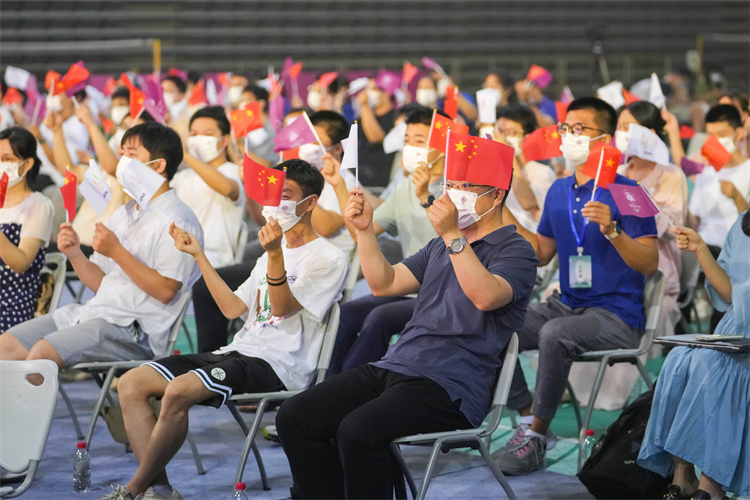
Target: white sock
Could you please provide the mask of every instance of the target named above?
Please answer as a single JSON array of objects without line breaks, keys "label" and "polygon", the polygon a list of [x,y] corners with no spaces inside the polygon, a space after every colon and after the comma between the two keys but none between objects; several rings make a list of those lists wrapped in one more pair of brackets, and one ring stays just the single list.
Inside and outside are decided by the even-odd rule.
[{"label": "white sock", "polygon": [[534,431],[530,428],[525,431],[524,436],[533,436],[537,437],[544,443],[546,438],[544,435]]},{"label": "white sock", "polygon": [[521,424],[530,425],[533,423],[534,417],[533,415],[528,415],[530,416],[521,416],[520,419]]},{"label": "white sock", "polygon": [[152,488],[156,493],[167,496],[170,496],[172,492],[172,488],[171,485],[167,484],[155,484],[157,485],[152,485]]}]

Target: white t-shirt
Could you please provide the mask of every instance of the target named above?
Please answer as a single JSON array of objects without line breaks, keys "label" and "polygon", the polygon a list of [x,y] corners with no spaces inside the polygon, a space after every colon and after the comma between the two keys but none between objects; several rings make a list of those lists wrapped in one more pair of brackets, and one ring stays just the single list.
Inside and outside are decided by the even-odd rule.
[{"label": "white t-shirt", "polygon": [[246,322],[230,344],[214,352],[218,354],[236,351],[245,356],[263,359],[268,363],[288,390],[303,389],[308,385],[317,363],[324,336],[324,330],[320,323],[332,305],[339,300],[348,271],[348,262],[345,254],[325,239],[320,237],[302,246],[292,249],[282,246],[287,279],[292,293],[303,309],[288,317],[272,317],[266,277],[268,254],[264,253],[258,260],[249,278],[234,293],[245,302],[249,311]]},{"label": "white t-shirt", "polygon": [[690,199],[689,206],[690,212],[700,218],[700,223],[698,231],[703,240],[709,245],[723,247],[725,239],[731,227],[738,218],[739,213],[733,200],[722,194],[719,180],[726,180],[732,182],[736,188],[747,201],[750,190],[750,160],[730,168],[723,168],[717,172],[712,166],[705,167],[702,172],[695,177],[695,186]]},{"label": "white t-shirt", "polygon": [[237,200],[233,202],[230,198],[221,194],[212,188],[191,168],[184,168],[173,177],[171,184],[179,198],[193,210],[203,228],[205,245],[205,254],[214,268],[224,267],[233,264],[245,206],[245,198],[242,181],[240,180],[237,165],[227,162],[217,168],[218,172],[237,183],[240,191]]},{"label": "white t-shirt", "polygon": [[[325,238],[340,249],[348,256],[354,248],[355,244],[350,233],[345,224],[332,234]],[[318,205],[322,208],[340,215],[342,214],[339,203],[338,198],[332,185],[326,182],[324,186],[318,201]],[[351,171],[347,171],[342,174],[348,191],[354,187],[356,182],[354,176]]]},{"label": "white t-shirt", "polygon": [[12,207],[0,208],[0,225],[11,224],[20,224],[20,239],[27,238],[36,238],[43,241],[43,246],[48,245],[51,235],[54,210],[52,203],[45,195],[37,192],[33,192],[24,200],[20,203]]},{"label": "white t-shirt", "polygon": [[192,256],[177,250],[169,233],[169,227],[172,222],[196,236],[203,247],[203,231],[193,212],[178,198],[173,190],[169,190],[150,202],[145,209],[137,210],[137,202],[131,201],[117,209],[105,225],[115,233],[122,245],[143,264],[157,271],[160,275],[180,282],[182,286],[170,303],[165,305],[139,288],[113,259],[94,252],[90,260],[99,266],[105,274],[94,297],[85,304],[71,304],[57,309],[52,315],[58,329],[63,329],[94,318],[100,318],[118,326],[127,326],[136,321],[149,336],[149,345],[156,355],[164,354],[169,330],[187,299],[186,293],[198,279],[200,272]]},{"label": "white t-shirt", "polygon": [[[64,121],[62,125],[64,139],[71,160],[76,164],[79,164],[77,151],[86,151],[90,153],[90,140],[88,132],[85,126],[78,119],[75,114]],[[50,176],[54,183],[59,186],[64,185],[64,177],[55,167],[53,163],[53,159],[48,159],[42,146],[38,143],[37,148],[37,153],[42,163],[40,169],[40,173]],[[54,134],[46,125],[42,124],[39,127],[42,136],[52,149],[54,147]]]},{"label": "white t-shirt", "polygon": [[[546,196],[549,189],[556,179],[555,171],[550,166],[534,161],[530,161],[523,167],[523,173],[526,179],[530,184],[531,189],[536,198],[540,213],[543,211]],[[513,187],[511,185],[511,191],[508,195],[506,205],[513,215],[523,227],[530,231],[535,232],[539,223],[529,211],[523,209],[515,194]]]}]

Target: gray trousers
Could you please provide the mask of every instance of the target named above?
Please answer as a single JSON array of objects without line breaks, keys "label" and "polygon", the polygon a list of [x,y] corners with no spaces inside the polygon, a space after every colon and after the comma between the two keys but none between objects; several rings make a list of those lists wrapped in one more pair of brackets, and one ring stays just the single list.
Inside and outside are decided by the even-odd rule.
[{"label": "gray trousers", "polygon": [[[546,302],[530,304],[528,308],[523,329],[519,333],[519,351],[539,349],[538,370],[532,412],[537,417],[546,421],[552,421],[565,389],[565,384],[574,358],[585,351],[624,348],[635,348],[639,345],[641,333],[628,325],[614,313],[600,307],[572,309],[561,302],[559,293],[555,292]],[[507,404],[510,409],[519,410],[533,403],[520,363],[517,362]]]}]

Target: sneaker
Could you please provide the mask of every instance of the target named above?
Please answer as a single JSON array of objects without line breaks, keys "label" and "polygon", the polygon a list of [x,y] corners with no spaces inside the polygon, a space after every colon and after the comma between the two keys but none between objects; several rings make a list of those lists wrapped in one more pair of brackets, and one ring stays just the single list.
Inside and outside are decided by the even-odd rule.
[{"label": "sneaker", "polygon": [[136,498],[136,500],[183,500],[183,498],[176,489],[172,489],[171,494],[167,495],[162,494],[154,490],[152,487],[148,487],[145,491]]},{"label": "sneaker", "polygon": [[125,487],[115,483],[111,485],[113,491],[108,494],[98,498],[97,500],[135,500],[136,497]]},{"label": "sneaker", "polygon": [[276,425],[269,425],[264,427],[263,431],[263,435],[265,439],[276,443],[280,442],[276,429]]},{"label": "sneaker", "polygon": [[539,438],[535,436],[524,436],[522,443],[517,447],[513,449],[507,449],[496,452],[494,456],[496,463],[503,472],[508,475],[522,475],[527,474],[545,467],[545,446]]},{"label": "sneaker", "polygon": [[[502,448],[498,452],[516,448],[523,443],[526,430],[528,430],[530,425],[521,423],[516,427],[512,436]],[[550,450],[554,448],[558,442],[558,437],[552,432],[551,428],[549,428],[545,437],[545,442],[546,450]]]}]

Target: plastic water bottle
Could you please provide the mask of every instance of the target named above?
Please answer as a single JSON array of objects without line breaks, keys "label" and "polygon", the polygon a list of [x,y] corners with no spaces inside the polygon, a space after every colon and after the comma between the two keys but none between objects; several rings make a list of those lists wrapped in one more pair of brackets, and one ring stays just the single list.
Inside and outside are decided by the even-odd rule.
[{"label": "plastic water bottle", "polygon": [[596,441],[594,437],[595,433],[593,429],[587,429],[585,432],[585,436],[583,443],[583,447],[582,452],[579,457],[578,471],[580,471],[586,461],[587,461],[591,454]]},{"label": "plastic water bottle", "polygon": [[246,493],[245,494],[246,485],[244,482],[240,482],[235,484],[235,491],[233,497],[234,500],[248,500],[248,497]]},{"label": "plastic water bottle", "polygon": [[75,454],[73,467],[74,491],[79,492],[88,492],[90,489],[90,458],[86,448],[86,442],[77,442],[77,449]]}]

